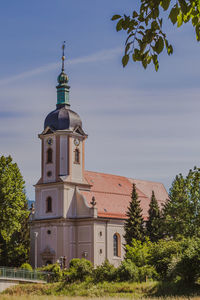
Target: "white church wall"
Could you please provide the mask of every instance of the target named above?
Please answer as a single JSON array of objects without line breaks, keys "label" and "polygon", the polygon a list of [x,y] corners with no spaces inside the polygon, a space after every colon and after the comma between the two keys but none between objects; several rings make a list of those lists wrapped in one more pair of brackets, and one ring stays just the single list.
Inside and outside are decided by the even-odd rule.
[{"label": "white church wall", "polygon": [[[58,198],[59,192],[58,188],[52,188],[46,187],[45,189],[37,188],[36,193],[36,207],[35,218],[51,218],[57,216],[58,216],[58,202],[60,202]],[[46,209],[46,202],[48,197],[51,197],[52,201],[52,212],[47,212]]]},{"label": "white church wall", "polygon": [[[50,217],[54,217],[58,215],[58,189],[56,188],[48,188],[46,189],[41,191],[41,212],[40,217],[46,218]],[[49,197],[53,198],[52,199],[52,212],[46,212],[46,199]]]},{"label": "white church wall", "polygon": [[81,225],[77,227],[78,233],[77,239],[78,239],[77,243],[78,249],[78,258],[85,258],[91,260],[92,260],[92,226],[90,225],[85,225],[81,224]]},{"label": "white church wall", "polygon": [[70,246],[69,253],[69,257],[68,255],[69,260],[70,260],[75,257],[76,257],[76,230],[75,226],[71,225],[69,228],[69,248]]},{"label": "white church wall", "polygon": [[[41,241],[40,253],[44,251],[46,247],[48,247],[53,250],[57,255],[57,248],[58,242],[57,244],[58,234],[58,230],[57,226],[52,226],[51,225],[47,226],[41,227],[40,231],[40,235],[39,237]],[[48,232],[49,231],[52,233],[48,234]]]},{"label": "white church wall", "polygon": [[100,225],[99,224],[95,224],[94,244],[95,249],[94,250],[94,265],[100,265],[105,261],[106,257],[106,223],[104,223]]},{"label": "white church wall", "polygon": [[76,216],[76,211],[75,202],[73,201],[74,195],[74,190],[75,190],[74,186],[70,185],[65,185],[64,192],[64,217],[68,217],[67,218]]}]

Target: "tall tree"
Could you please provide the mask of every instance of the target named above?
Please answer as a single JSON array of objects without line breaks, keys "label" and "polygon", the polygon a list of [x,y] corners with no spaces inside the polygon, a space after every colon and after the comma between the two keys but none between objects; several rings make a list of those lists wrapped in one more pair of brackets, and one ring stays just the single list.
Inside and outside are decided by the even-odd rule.
[{"label": "tall tree", "polygon": [[169,199],[165,205],[163,210],[164,226],[164,231],[166,235],[172,237],[176,238],[180,235],[184,235],[185,237],[200,236],[200,168],[193,167],[195,168],[189,171],[188,175],[184,178],[182,174],[177,175],[173,182],[169,192]]},{"label": "tall tree", "polygon": [[134,237],[134,239],[143,241],[144,239],[144,230],[143,223],[144,223],[142,215],[142,210],[140,206],[140,202],[138,198],[138,194],[137,193],[135,184],[133,184],[133,186],[130,204],[127,211],[126,216],[129,218],[125,221],[124,230],[125,228],[125,233],[124,237],[127,244],[131,246],[132,244],[132,240]]},{"label": "tall tree", "polygon": [[179,27],[190,21],[195,31],[197,41],[200,41],[200,7],[199,0],[150,0],[139,0],[139,10],[133,10],[129,16],[116,14],[112,18],[112,20],[118,20],[116,27],[116,31],[124,30],[127,34],[125,45],[125,51],[122,60],[123,67],[126,66],[131,56],[133,61],[140,61],[145,69],[149,65],[147,64],[153,63],[157,72],[159,66],[158,57],[165,48],[167,53],[170,56],[173,52],[172,45],[168,42],[167,37],[163,29],[163,21],[169,19],[173,25],[177,25]]},{"label": "tall tree", "polygon": [[154,191],[152,191],[152,194],[148,212],[149,216],[146,225],[146,232],[152,242],[156,242],[162,237],[161,220],[161,216],[158,204]]},{"label": "tall tree", "polygon": [[27,208],[27,201],[25,193],[25,183],[18,167],[17,164],[12,162],[12,158],[10,156],[8,157],[1,156],[0,159],[0,265],[6,265],[19,266],[23,262],[28,261],[29,237],[28,222],[29,212]]}]

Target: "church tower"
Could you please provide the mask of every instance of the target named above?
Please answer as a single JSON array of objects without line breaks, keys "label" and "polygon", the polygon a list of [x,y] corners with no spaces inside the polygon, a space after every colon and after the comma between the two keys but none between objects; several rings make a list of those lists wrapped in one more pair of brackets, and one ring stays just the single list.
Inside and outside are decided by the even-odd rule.
[{"label": "church tower", "polygon": [[82,127],[82,122],[78,114],[70,109],[68,77],[65,72],[64,67],[64,46],[63,44],[62,69],[58,77],[56,109],[49,113],[45,119],[43,132],[39,136],[41,143],[41,178],[35,186],[35,212],[32,217],[31,226],[31,253],[32,265],[43,265],[49,263],[54,263],[60,257],[65,257],[69,260],[74,257],[81,256],[77,253],[76,230],[77,224],[75,225],[77,217],[91,217],[95,216],[95,208],[90,208],[81,194],[80,189],[88,190],[90,186],[84,177],[84,161],[85,157],[84,150],[84,144],[87,137]]}]

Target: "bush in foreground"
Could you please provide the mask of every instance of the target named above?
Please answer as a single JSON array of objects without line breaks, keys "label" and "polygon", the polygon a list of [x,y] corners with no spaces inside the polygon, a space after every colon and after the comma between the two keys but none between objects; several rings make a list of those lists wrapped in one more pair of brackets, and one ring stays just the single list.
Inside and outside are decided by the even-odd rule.
[{"label": "bush in foreground", "polygon": [[62,280],[63,273],[61,269],[59,264],[55,263],[57,264],[50,264],[39,269],[39,270],[44,272],[49,273],[48,280],[48,282],[57,282]]},{"label": "bush in foreground", "polygon": [[64,270],[63,276],[67,283],[68,282],[83,281],[88,277],[92,276],[93,268],[93,266],[91,262],[83,258],[81,259],[76,259],[78,258],[70,260],[69,269],[65,271]]},{"label": "bush in foreground", "polygon": [[104,260],[106,261],[101,265],[96,267],[97,268],[93,270],[93,276],[94,282],[112,281],[116,280],[117,276],[117,269],[111,264],[110,264],[108,260]]},{"label": "bush in foreground", "polygon": [[27,271],[32,271],[33,270],[31,265],[28,263],[23,263],[20,268],[20,269],[29,270]]}]

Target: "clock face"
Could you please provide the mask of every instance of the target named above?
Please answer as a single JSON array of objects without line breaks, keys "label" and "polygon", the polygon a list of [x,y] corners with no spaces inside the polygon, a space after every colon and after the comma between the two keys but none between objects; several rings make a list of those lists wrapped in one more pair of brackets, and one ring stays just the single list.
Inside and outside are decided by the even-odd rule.
[{"label": "clock face", "polygon": [[75,146],[79,146],[80,142],[79,139],[75,138],[74,141]]},{"label": "clock face", "polygon": [[53,142],[52,138],[48,138],[47,143],[48,145],[52,145],[53,143]]}]

